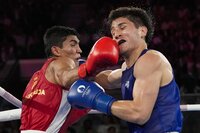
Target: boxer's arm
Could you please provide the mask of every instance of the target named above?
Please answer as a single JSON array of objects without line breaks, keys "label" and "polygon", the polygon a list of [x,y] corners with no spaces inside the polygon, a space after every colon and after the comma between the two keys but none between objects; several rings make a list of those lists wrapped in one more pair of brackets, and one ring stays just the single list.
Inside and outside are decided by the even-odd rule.
[{"label": "boxer's arm", "polygon": [[121,68],[113,70],[107,70],[103,71],[96,75],[95,80],[95,82],[99,83],[102,87],[103,85],[103,88],[108,89],[113,89],[120,88],[121,86],[121,81],[122,71],[126,69],[126,65],[125,62],[124,62],[121,67]]},{"label": "boxer's arm", "polygon": [[133,92],[132,94],[134,98],[133,100],[121,100],[113,103],[112,108],[112,114],[120,118],[129,122],[136,123],[142,125],[146,123],[149,119],[151,115],[153,109],[158,95],[164,68],[162,67],[165,67],[162,62],[158,55],[149,55],[149,53],[146,53],[141,59],[136,62],[134,69],[134,73],[133,73],[136,79],[133,88]]},{"label": "boxer's arm", "polygon": [[103,85],[103,88],[108,89],[113,89],[120,88],[121,80],[121,69],[118,69],[114,70],[106,70],[101,72],[95,76],[95,82],[99,83],[102,87]]},{"label": "boxer's arm", "polygon": [[47,80],[53,83],[57,84],[66,88],[69,88],[73,83],[74,82],[78,79],[79,79],[78,73],[78,69],[77,65],[73,60],[69,58],[64,58],[66,59],[57,59],[51,62],[47,69],[45,73],[45,78],[46,76]]}]

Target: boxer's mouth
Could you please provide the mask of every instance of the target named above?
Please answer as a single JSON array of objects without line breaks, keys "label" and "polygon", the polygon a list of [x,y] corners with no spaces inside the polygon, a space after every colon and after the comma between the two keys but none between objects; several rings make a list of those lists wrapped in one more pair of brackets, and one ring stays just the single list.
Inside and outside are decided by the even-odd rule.
[{"label": "boxer's mouth", "polygon": [[118,45],[120,45],[125,42],[127,41],[123,39],[119,41],[118,40]]}]

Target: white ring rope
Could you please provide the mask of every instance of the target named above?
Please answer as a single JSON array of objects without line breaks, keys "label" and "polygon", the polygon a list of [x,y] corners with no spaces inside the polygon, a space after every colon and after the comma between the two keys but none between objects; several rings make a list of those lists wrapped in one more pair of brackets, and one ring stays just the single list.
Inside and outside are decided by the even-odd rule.
[{"label": "white ring rope", "polygon": [[11,94],[4,89],[5,88],[0,87],[0,96],[2,97],[10,103],[16,106],[17,107],[21,108],[22,106],[22,102]]},{"label": "white ring rope", "polygon": [[185,105],[180,105],[181,111],[200,111],[200,104],[187,104]]},{"label": "white ring rope", "polygon": [[[21,116],[21,110],[22,102],[11,94],[1,87],[0,88],[0,96],[1,96],[10,103],[16,106],[17,107],[19,107],[19,109],[13,109],[4,111],[0,111],[0,122],[15,120],[19,120]],[[200,111],[200,104],[186,104],[184,105],[180,105],[181,111]],[[88,113],[91,114],[101,114],[103,113],[96,110],[92,110]]]},{"label": "white ring rope", "polygon": [[15,109],[3,111],[0,111],[0,122],[10,121],[15,120],[19,120],[21,116],[21,108],[17,109]]}]

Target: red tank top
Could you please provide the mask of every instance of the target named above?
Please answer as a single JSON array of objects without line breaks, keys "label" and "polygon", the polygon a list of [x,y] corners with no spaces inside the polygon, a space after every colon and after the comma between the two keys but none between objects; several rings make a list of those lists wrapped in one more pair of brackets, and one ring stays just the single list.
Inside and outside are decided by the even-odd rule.
[{"label": "red tank top", "polygon": [[[54,124],[56,123],[54,119],[59,114],[56,113],[66,113],[62,115],[65,116],[64,121],[61,125],[57,125],[62,129],[58,129],[60,133],[65,132],[70,125],[71,125],[83,116],[86,115],[89,110],[86,110],[72,109],[66,98],[66,101],[62,99],[64,91],[62,86],[49,82],[45,77],[45,72],[48,66],[54,59],[55,58],[49,58],[44,64],[40,70],[34,73],[25,90],[23,95],[22,102],[22,106],[21,123],[20,130],[39,130],[44,131],[48,130],[49,127],[52,126],[52,121],[54,120]],[[65,102],[63,106],[68,106],[67,108],[65,107],[65,111],[59,111],[60,106],[63,101]],[[66,92],[68,93],[67,88]]]}]

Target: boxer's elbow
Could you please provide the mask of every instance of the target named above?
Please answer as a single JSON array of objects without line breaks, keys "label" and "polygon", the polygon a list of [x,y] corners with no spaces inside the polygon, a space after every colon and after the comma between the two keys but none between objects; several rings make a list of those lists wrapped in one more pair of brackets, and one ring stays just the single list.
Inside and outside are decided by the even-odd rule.
[{"label": "boxer's elbow", "polygon": [[149,120],[150,116],[146,111],[147,110],[142,110],[136,109],[138,110],[134,110],[130,116],[132,116],[128,118],[130,118],[130,122],[135,123],[137,123],[139,125],[143,125]]},{"label": "boxer's elbow", "polygon": [[136,118],[136,123],[140,125],[144,125],[149,119],[150,118],[149,115],[146,114],[141,112],[140,114],[139,112],[137,119]]},{"label": "boxer's elbow", "polygon": [[137,124],[142,125],[144,125],[149,119],[149,118],[143,115],[139,115],[141,116],[137,118]]}]

